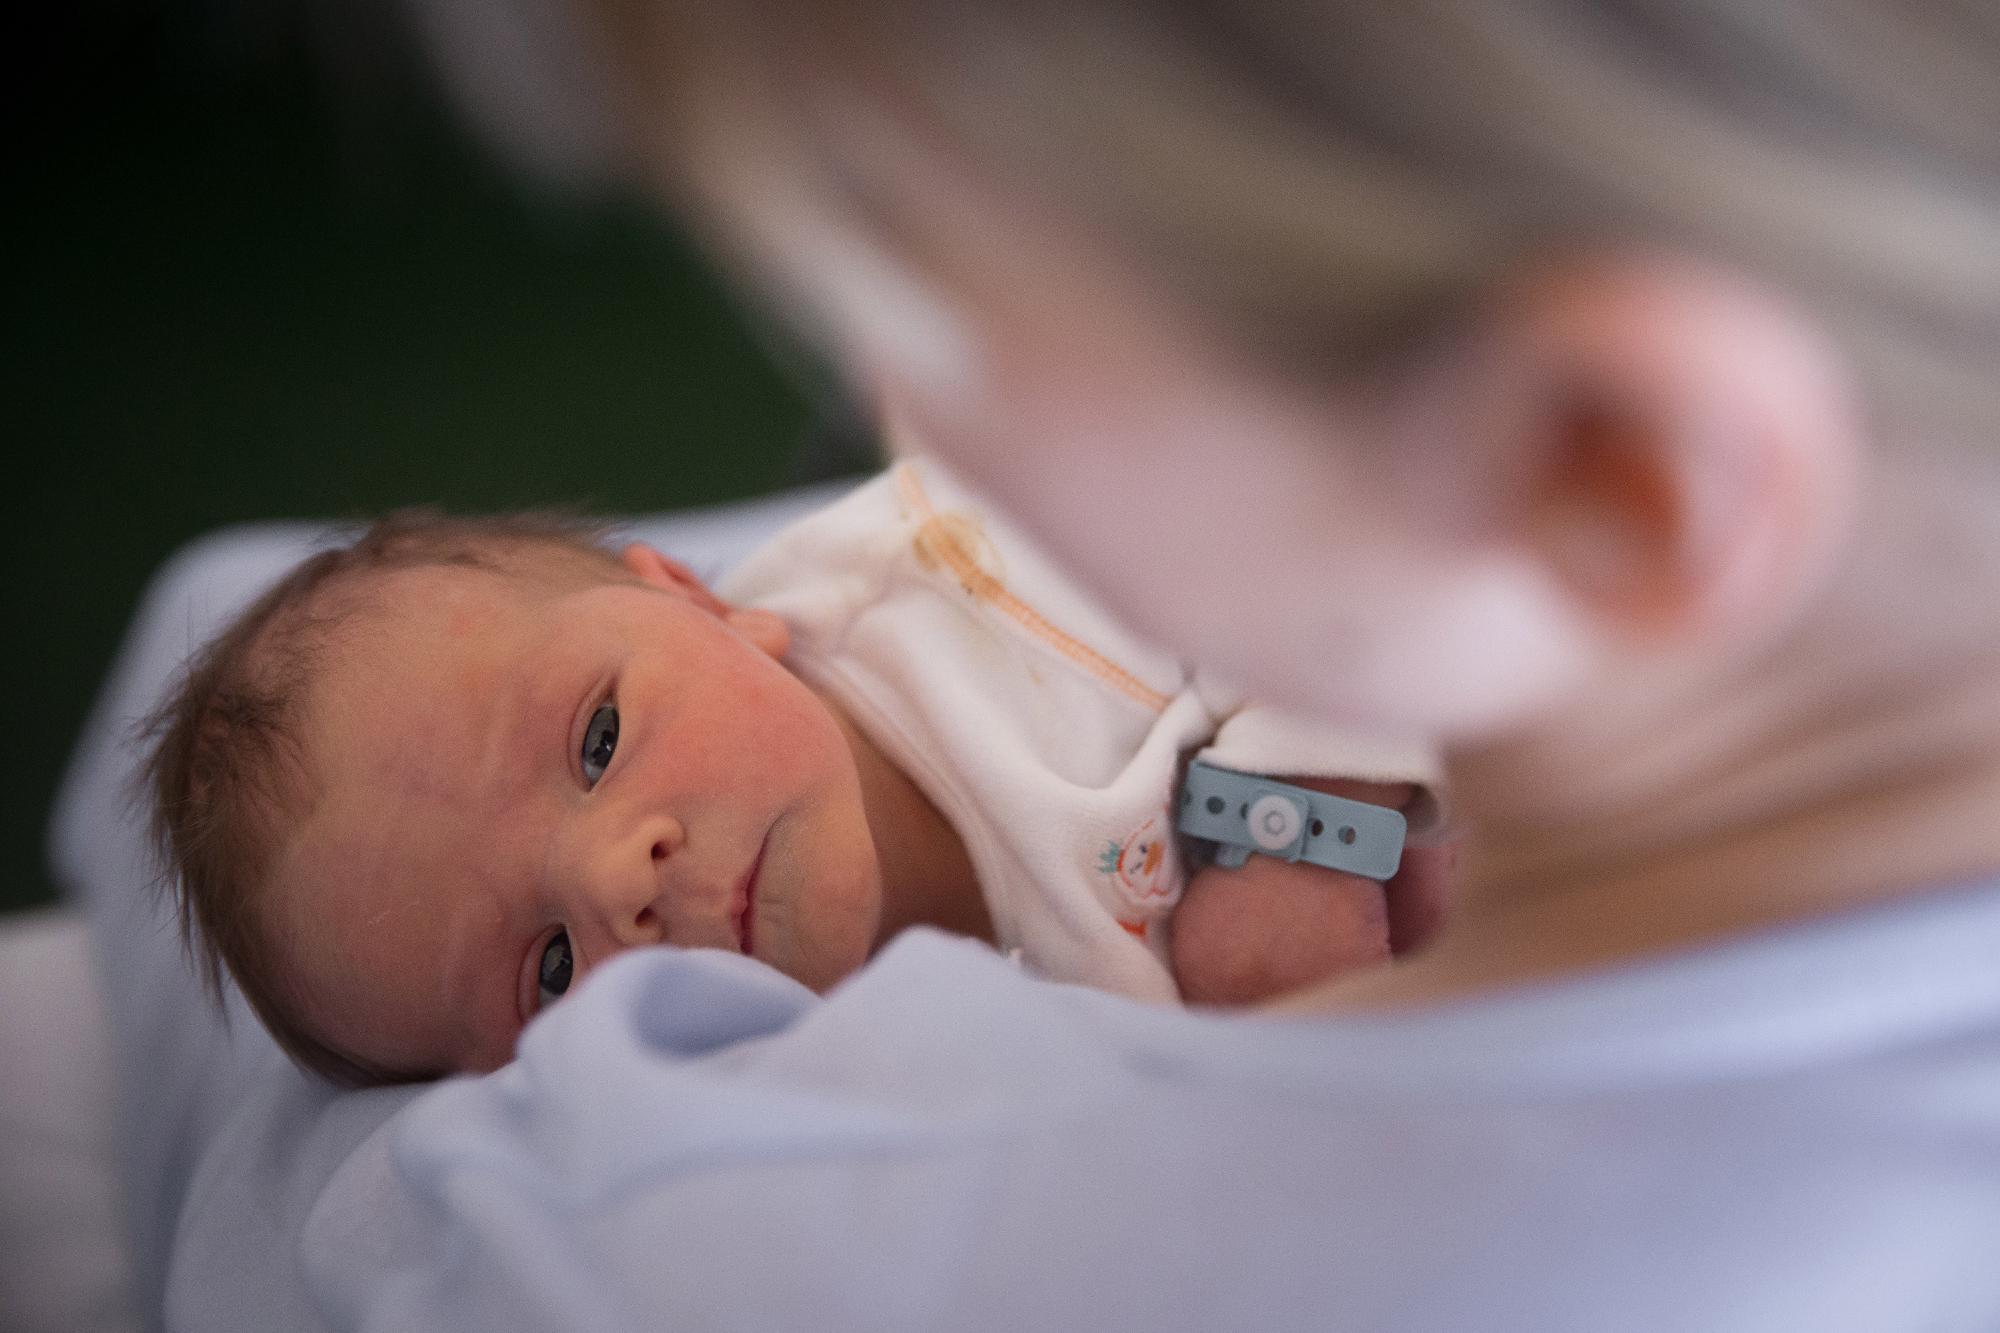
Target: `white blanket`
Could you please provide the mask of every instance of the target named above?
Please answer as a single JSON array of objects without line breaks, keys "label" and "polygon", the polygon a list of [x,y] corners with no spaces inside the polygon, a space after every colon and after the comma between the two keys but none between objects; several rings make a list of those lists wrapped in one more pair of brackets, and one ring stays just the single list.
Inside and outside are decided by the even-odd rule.
[{"label": "white blanket", "polygon": [[[2000,1329],[2000,971],[2000,886],[1964,888],[1663,963],[1428,1011],[1320,1021],[1206,1017],[1029,978],[981,946],[923,931],[907,933],[824,1001],[739,955],[641,950],[615,960],[529,1028],[515,1066],[433,1089],[366,1134],[392,1101],[335,1104],[294,1122],[249,1115],[235,1161],[209,1176],[200,1229],[211,1250],[176,1264],[172,1306],[186,1330],[226,1327],[291,1295],[270,1281],[247,1308],[229,1263],[265,1231],[296,1237],[313,1303],[336,1327],[377,1333],[524,1330],[1208,1330],[1443,1329],[1869,1333]],[[273,1125],[304,1130],[306,1160],[277,1158]]]}]

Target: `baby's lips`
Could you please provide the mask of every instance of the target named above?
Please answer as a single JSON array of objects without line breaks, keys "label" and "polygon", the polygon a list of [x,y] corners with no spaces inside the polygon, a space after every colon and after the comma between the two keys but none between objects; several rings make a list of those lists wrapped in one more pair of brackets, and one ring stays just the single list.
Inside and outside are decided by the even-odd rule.
[{"label": "baby's lips", "polygon": [[733,893],[732,902],[737,949],[746,956],[754,956],[755,933],[754,927],[757,886],[768,838],[768,831]]}]

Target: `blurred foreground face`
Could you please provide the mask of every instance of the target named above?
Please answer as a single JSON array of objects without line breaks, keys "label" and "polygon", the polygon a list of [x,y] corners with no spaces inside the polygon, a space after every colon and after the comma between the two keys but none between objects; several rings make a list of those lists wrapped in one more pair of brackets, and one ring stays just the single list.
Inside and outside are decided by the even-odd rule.
[{"label": "blurred foreground face", "polygon": [[851,6],[590,0],[638,159],[788,322],[827,349],[915,447],[938,451],[996,495],[1143,631],[1237,674],[1264,695],[1385,729],[1489,735],[1573,706],[1582,685],[1732,662],[1802,610],[1849,523],[1861,437],[1848,405],[1850,383],[1868,386],[1872,434],[1989,431],[1995,404],[1984,335],[1996,291],[1991,196],[1991,103],[1943,94],[1920,108],[1863,69],[1947,67],[1985,88],[1991,49],[1940,16],[1877,3],[1773,18],[1769,5],[1723,3],[1669,23],[1647,6],[1480,6],[1019,4],[884,0]]},{"label": "blurred foreground face", "polygon": [[[1455,174],[1427,181],[1421,204],[1378,189],[1317,129],[1259,136],[1267,89],[1244,88],[1222,105],[1184,87],[1197,72],[1229,82],[1202,47],[1161,46],[1121,103],[1095,95],[1080,53],[1124,53],[1111,26],[1038,19],[998,46],[956,6],[938,7],[915,38],[881,12],[851,35],[867,59],[792,14],[838,50],[825,72],[791,22],[736,23],[697,5],[662,26],[657,67],[641,59],[635,86],[671,106],[659,169],[722,251],[878,405],[905,446],[940,453],[1010,509],[1137,628],[1270,698],[1362,727],[1448,738],[1492,735],[1570,705],[1580,688],[1626,670],[1730,657],[1798,609],[1844,521],[1855,441],[1843,383],[1808,319],[1741,271],[1616,243],[1682,234],[1673,225],[1609,227],[1585,209],[1523,256],[1525,232],[1499,225],[1482,241],[1419,236],[1427,217],[1471,207]],[[1263,262],[1290,228],[1313,235],[1281,264]],[[1269,290],[1290,281],[1309,288],[1303,315]],[[1159,122],[1188,129],[1181,140],[1123,131]],[[1023,86],[1010,59],[1046,81]]]},{"label": "blurred foreground face", "polygon": [[915,445],[945,454],[1017,513],[1142,630],[1279,701],[1389,733],[1468,739],[1494,735],[1605,694],[1687,689],[1692,679],[1766,642],[1816,597],[1849,530],[1860,453],[1841,361],[1785,296],[1731,270],[1664,253],[1578,250],[1499,272],[1460,310],[1358,372],[1308,382],[1258,362],[1127,277],[1112,254],[1089,255],[1019,226],[955,268],[931,324],[952,331],[957,361],[916,362],[890,343],[857,338],[862,368]]},{"label": "blurred foreground face", "polygon": [[1428,402],[1419,367],[1401,382],[1308,387],[1255,366],[1122,276],[1109,256],[1081,256],[1050,240],[1034,255],[988,248],[988,265],[943,297],[959,362],[910,369],[889,358],[865,363],[907,445],[941,453],[1005,504],[1136,626],[1187,655],[1219,666],[1267,696],[1382,730],[1459,733],[1485,731],[1532,707],[1581,669],[1585,649],[1536,563],[1494,536],[1492,525],[1514,483],[1450,419],[1449,401]]},{"label": "blurred foreground face", "polygon": [[1142,630],[1280,700],[1387,729],[1479,729],[1525,706],[1573,652],[1559,615],[1524,564],[1452,536],[1446,516],[1477,522],[1452,495],[1436,491],[1432,511],[1392,470],[1377,403],[1355,392],[1313,392],[1239,363],[1127,287],[1049,265],[963,304],[974,359],[963,381],[936,392],[890,377],[890,403],[916,445],[941,453],[985,485]]}]

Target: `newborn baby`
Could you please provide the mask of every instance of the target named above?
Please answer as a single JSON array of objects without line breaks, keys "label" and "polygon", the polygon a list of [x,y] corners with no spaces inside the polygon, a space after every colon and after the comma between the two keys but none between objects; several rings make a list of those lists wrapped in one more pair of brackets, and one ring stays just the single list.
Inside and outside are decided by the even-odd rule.
[{"label": "newborn baby", "polygon": [[1435,877],[1408,896],[1334,870],[1255,857],[1244,868],[1186,870],[1169,811],[1180,769],[1197,750],[1207,763],[1403,808],[1418,833],[1435,824],[1434,766],[1422,750],[1342,736],[1249,705],[1115,625],[1018,535],[934,464],[907,462],[782,534],[744,564],[719,597],[689,569],[643,545],[612,557],[585,528],[526,516],[473,520],[404,513],[299,566],[203,652],[152,723],[156,833],[179,890],[183,922],[214,986],[227,968],[279,1041],[300,1063],[345,1084],[400,1081],[505,1064],[522,1027],[593,967],[625,948],[659,943],[743,952],[818,990],[839,982],[903,927],[922,923],[986,939],[1037,973],[1154,1000],[1243,1001],[1385,957],[1419,938],[1435,905]]}]

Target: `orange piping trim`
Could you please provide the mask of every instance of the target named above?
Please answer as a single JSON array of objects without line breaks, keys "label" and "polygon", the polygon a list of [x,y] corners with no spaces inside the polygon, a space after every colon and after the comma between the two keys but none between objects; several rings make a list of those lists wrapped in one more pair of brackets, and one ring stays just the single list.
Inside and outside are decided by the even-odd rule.
[{"label": "orange piping trim", "polygon": [[1100,654],[1065,633],[1006,588],[1000,580],[981,568],[945,526],[936,522],[937,515],[912,467],[907,462],[898,467],[898,484],[906,503],[915,510],[925,529],[939,538],[925,543],[925,548],[944,562],[968,593],[993,605],[1063,655],[1139,703],[1155,711],[1163,711],[1170,700]]}]

